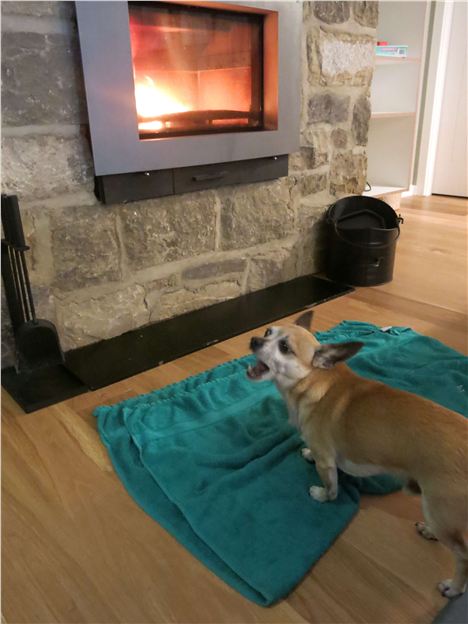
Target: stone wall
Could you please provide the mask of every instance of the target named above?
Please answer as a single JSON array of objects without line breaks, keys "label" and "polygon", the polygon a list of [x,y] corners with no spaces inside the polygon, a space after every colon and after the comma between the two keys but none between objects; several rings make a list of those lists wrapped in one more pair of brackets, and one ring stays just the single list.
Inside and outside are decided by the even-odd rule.
[{"label": "stone wall", "polygon": [[[319,271],[323,265],[323,214],[329,204],[341,196],[363,192],[366,173],[366,144],[370,112],[369,91],[373,67],[373,46],[378,13],[377,2],[303,2],[303,74],[301,151],[290,156],[290,175],[275,181],[225,188],[123,205],[103,206],[93,195],[93,167],[87,139],[86,113],[73,2],[24,2],[2,1],[2,191],[19,195],[27,239],[31,247],[29,264],[39,315],[56,323],[65,350],[120,334],[125,331],[301,275]],[[11,359],[8,313],[3,314],[4,365]]]}]

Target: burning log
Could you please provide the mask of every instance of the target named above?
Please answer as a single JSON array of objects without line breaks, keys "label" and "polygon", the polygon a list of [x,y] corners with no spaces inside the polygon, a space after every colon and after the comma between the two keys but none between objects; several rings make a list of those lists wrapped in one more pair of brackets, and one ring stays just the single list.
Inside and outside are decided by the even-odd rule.
[{"label": "burning log", "polygon": [[153,117],[146,117],[138,116],[138,121],[142,123],[160,122],[164,124],[169,123],[178,124],[188,124],[193,125],[208,124],[218,120],[241,119],[245,119],[249,122],[258,122],[260,119],[260,113],[256,111],[217,110],[195,110],[182,112],[165,114]]}]

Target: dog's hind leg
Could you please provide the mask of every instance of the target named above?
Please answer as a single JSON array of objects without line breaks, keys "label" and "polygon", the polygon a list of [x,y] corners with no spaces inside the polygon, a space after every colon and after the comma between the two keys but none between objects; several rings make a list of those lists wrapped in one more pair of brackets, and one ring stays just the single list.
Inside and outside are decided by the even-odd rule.
[{"label": "dog's hind leg", "polygon": [[424,515],[431,532],[438,540],[452,551],[455,557],[456,566],[453,579],[447,579],[440,582],[438,588],[442,595],[448,598],[457,596],[465,592],[468,580],[468,546],[463,534],[466,524],[467,517],[466,512],[466,495],[465,493],[448,498],[439,496],[435,497],[423,497],[423,507]]},{"label": "dog's hind leg", "polygon": [[447,579],[442,581],[438,584],[438,588],[442,595],[448,598],[457,596],[465,592],[468,580],[468,546],[464,539],[462,534],[458,533],[450,536],[439,536],[441,542],[446,544],[453,552],[455,556],[456,562],[455,574],[453,579]]},{"label": "dog's hind leg", "polygon": [[337,470],[336,465],[330,462],[321,463],[317,460],[316,465],[317,471],[325,487],[315,486],[311,486],[309,490],[310,496],[316,501],[321,502],[330,501],[336,499],[338,492],[338,487]]}]

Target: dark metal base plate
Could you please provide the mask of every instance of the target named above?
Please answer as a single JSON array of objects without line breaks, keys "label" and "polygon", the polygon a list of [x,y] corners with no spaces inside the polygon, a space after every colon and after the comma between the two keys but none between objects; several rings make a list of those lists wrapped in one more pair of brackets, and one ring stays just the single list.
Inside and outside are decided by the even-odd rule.
[{"label": "dark metal base plate", "polygon": [[173,318],[157,322],[119,336],[68,352],[66,359],[68,367],[92,389],[97,389],[218,342],[307,308],[353,291],[352,287],[341,285],[313,276],[305,276]]},{"label": "dark metal base plate", "polygon": [[65,400],[88,391],[88,386],[81,381],[63,365],[56,365],[39,369],[31,373],[18,374],[13,367],[2,369],[2,385],[25,412],[29,413]]},{"label": "dark metal base plate", "polygon": [[315,276],[305,276],[252,293],[170,319],[154,323],[116,337],[70,351],[65,356],[65,365],[42,369],[30,375],[18,375],[12,367],[2,370],[2,385],[27,413],[64,400],[85,392],[106,386],[187,354],[284,317],[335,298],[353,291],[352,287],[338,284]]},{"label": "dark metal base plate", "polygon": [[279,155],[269,157],[197,166],[111,175],[99,176],[95,177],[95,191],[97,198],[105,204],[122,203],[215,188],[231,185],[251,183],[274,179],[288,175],[288,155]]}]

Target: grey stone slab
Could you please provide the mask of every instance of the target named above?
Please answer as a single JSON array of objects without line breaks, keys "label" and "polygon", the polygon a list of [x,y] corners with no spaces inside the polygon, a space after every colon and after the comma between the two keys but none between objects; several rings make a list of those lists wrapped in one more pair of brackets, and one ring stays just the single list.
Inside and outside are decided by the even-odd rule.
[{"label": "grey stone slab", "polygon": [[365,187],[367,167],[367,159],[365,155],[361,153],[355,154],[352,151],[336,153],[331,163],[330,174],[330,191],[332,195],[341,196],[351,194],[361,194]]},{"label": "grey stone slab", "polygon": [[2,192],[18,195],[20,200],[34,200],[51,197],[66,193],[83,190],[83,185],[90,183],[93,177],[93,168],[89,146],[85,137],[81,135],[72,136],[36,135],[26,136],[2,136]]},{"label": "grey stone slab", "polygon": [[350,96],[337,94],[332,91],[326,91],[313,94],[308,101],[308,119],[310,123],[315,123],[322,122],[332,124],[347,121],[349,114]]},{"label": "grey stone slab", "polygon": [[367,144],[369,125],[371,114],[371,107],[369,98],[365,95],[361,95],[357,100],[353,108],[352,127],[353,138],[354,138],[356,144],[364,146]]},{"label": "grey stone slab", "polygon": [[117,236],[115,214],[107,213],[99,206],[56,211],[51,218],[51,234],[53,261],[55,268],[55,275],[54,286],[62,291],[70,291],[121,279],[120,256],[120,250]]},{"label": "grey stone slab", "polygon": [[[76,37],[59,34],[43,34],[28,32],[3,32],[2,37],[2,126],[9,126],[82,123],[87,122],[87,115],[78,42]],[[31,4],[49,4],[40,2]]]},{"label": "grey stone slab", "polygon": [[350,2],[337,0],[335,1],[317,1],[313,3],[313,8],[314,14],[318,19],[327,24],[339,24],[346,22],[350,16]]},{"label": "grey stone slab", "polygon": [[352,12],[354,20],[360,24],[360,25],[372,28],[376,28],[378,24],[379,10],[379,3],[376,1],[355,1],[348,3],[352,5]]},{"label": "grey stone slab", "polygon": [[217,260],[188,268],[182,274],[182,279],[189,280],[199,280],[215,278],[221,279],[225,276],[230,274],[241,273],[245,270],[246,264],[246,260],[243,258],[233,258],[231,259]]},{"label": "grey stone slab", "polygon": [[74,2],[70,1],[18,1],[8,0],[1,2],[1,12],[5,15],[22,15],[36,17],[60,17],[69,19],[73,18],[75,13],[74,8]]},{"label": "grey stone slab", "polygon": [[221,249],[241,249],[284,238],[290,234],[294,226],[294,211],[291,204],[290,182],[286,177],[274,182],[233,188],[220,193],[221,203]]},{"label": "grey stone slab", "polygon": [[124,207],[120,211],[125,249],[129,265],[133,271],[170,262],[197,255],[214,250],[216,225],[215,194],[210,191],[133,203]]}]

